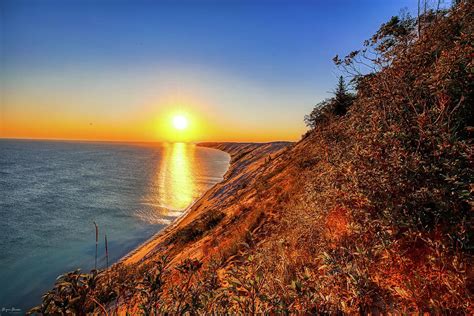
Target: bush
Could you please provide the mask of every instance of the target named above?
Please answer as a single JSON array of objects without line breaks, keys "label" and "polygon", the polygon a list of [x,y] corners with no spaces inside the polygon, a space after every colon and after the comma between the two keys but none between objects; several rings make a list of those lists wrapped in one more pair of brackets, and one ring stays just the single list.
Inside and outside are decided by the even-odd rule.
[{"label": "bush", "polygon": [[219,211],[215,210],[209,210],[203,214],[196,219],[191,223],[179,230],[173,235],[168,239],[168,243],[177,243],[184,244],[197,239],[203,236],[207,233],[219,223],[225,216],[225,214]]}]

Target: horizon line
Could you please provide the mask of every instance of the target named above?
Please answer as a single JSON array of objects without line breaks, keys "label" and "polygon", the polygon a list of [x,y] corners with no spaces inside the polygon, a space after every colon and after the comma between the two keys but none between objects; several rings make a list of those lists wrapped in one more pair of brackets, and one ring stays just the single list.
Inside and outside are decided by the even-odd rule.
[{"label": "horizon line", "polygon": [[42,141],[71,142],[91,142],[114,143],[190,143],[194,144],[205,143],[271,143],[284,142],[293,143],[299,140],[281,140],[259,141],[237,140],[214,140],[192,141],[170,141],[162,140],[164,141],[155,140],[157,141],[149,140],[115,140],[93,139],[78,139],[56,138],[40,138],[18,137],[6,137],[0,136],[0,140],[8,140],[31,141]]}]

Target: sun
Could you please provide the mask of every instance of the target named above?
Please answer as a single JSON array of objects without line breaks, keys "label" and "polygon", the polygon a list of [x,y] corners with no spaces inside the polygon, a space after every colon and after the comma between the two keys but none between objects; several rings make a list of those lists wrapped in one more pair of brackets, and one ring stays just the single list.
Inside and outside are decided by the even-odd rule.
[{"label": "sun", "polygon": [[173,121],[172,121],[174,128],[179,129],[177,130],[182,130],[186,129],[188,125],[188,121],[186,117],[182,115],[177,115],[173,117]]}]

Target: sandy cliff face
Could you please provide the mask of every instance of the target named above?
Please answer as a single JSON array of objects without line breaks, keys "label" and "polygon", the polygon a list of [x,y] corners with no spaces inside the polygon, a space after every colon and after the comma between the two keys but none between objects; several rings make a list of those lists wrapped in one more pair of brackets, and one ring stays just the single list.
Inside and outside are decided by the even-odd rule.
[{"label": "sandy cliff face", "polygon": [[224,180],[212,188],[199,199],[186,213],[183,217],[163,232],[152,238],[122,260],[118,265],[145,264],[167,254],[175,264],[186,258],[196,258],[204,261],[212,257],[221,256],[229,252],[235,252],[238,243],[244,239],[247,231],[260,223],[264,214],[246,211],[245,205],[254,201],[258,192],[254,189],[256,181],[264,174],[272,161],[279,158],[292,144],[288,142],[275,142],[271,143],[203,143],[198,145],[225,151],[231,155],[231,163],[229,169],[224,176]]}]

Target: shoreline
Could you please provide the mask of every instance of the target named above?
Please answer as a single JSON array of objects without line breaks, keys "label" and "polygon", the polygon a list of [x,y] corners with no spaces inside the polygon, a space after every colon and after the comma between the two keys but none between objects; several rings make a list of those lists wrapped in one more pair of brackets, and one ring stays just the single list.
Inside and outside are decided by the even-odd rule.
[{"label": "shoreline", "polygon": [[145,261],[159,251],[166,252],[165,242],[170,236],[178,231],[184,226],[190,223],[205,211],[209,207],[214,205],[229,198],[227,191],[241,181],[240,176],[248,172],[252,173],[256,165],[260,165],[261,160],[272,154],[279,152],[291,144],[291,142],[251,143],[217,142],[197,143],[196,146],[204,147],[225,152],[230,156],[229,166],[221,181],[215,184],[189,205],[180,216],[175,219],[172,223],[162,230],[156,233],[132,250],[111,266],[138,264]]},{"label": "shoreline", "polygon": [[180,224],[180,223],[190,212],[193,207],[210,191],[215,187],[224,181],[231,168],[232,164],[232,155],[225,151],[218,149],[210,147],[203,146],[199,144],[195,144],[198,146],[221,151],[229,155],[230,158],[226,172],[223,175],[221,180],[213,185],[208,189],[202,193],[202,194],[183,210],[182,214],[176,217],[168,226],[152,235],[152,236],[138,245],[131,251],[126,254],[111,266],[112,267],[118,264],[128,264],[128,260],[138,253],[145,247],[150,245],[156,240],[162,236],[168,233],[173,229]]}]

